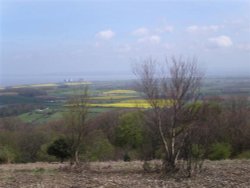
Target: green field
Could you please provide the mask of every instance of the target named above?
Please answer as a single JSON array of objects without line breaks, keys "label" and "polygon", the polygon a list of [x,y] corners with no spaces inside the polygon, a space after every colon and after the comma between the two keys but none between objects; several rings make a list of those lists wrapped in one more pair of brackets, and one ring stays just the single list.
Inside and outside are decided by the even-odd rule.
[{"label": "green field", "polygon": [[[62,119],[65,116],[63,115],[65,111],[58,109],[57,111],[55,110],[44,110],[40,111],[36,110],[32,111],[33,112],[24,113],[18,116],[23,122],[34,124],[41,124],[45,123]],[[89,109],[89,116],[92,117],[96,116],[97,114],[105,112],[110,110],[112,109],[102,108],[94,108],[94,107]]]},{"label": "green field", "polygon": [[133,90],[112,90],[104,92],[105,95],[120,94],[136,94],[137,92]]},{"label": "green field", "polygon": [[36,110],[37,111],[33,111],[31,112],[25,113],[19,116],[20,119],[25,122],[30,123],[36,124],[39,123],[39,124],[43,123],[47,123],[47,122],[61,119],[63,117],[62,112],[59,111],[55,112],[40,112]]},{"label": "green field", "polygon": [[[30,111],[26,111],[17,115],[21,121],[33,124],[41,124],[46,123],[52,121],[59,120],[63,118],[63,112],[67,110],[66,101],[72,96],[80,95],[84,93],[84,88],[83,90],[82,84],[89,85],[90,105],[89,115],[92,117],[104,112],[116,109],[125,108],[147,108],[150,106],[144,101],[140,101],[140,94],[133,90],[129,89],[111,89],[113,88],[107,89],[111,86],[104,87],[100,86],[96,86],[89,82],[79,83],[75,83],[53,84],[52,83],[46,84],[22,85],[9,88],[5,89],[0,92],[0,105],[7,107],[10,105],[25,105],[30,104],[34,105]],[[33,92],[38,90],[43,92],[39,95],[32,95],[28,92]]]},{"label": "green field", "polygon": [[[146,101],[142,99],[142,94],[133,90],[133,82],[123,81],[115,82],[111,81],[109,82],[81,82],[59,83],[36,84],[30,85],[22,85],[5,88],[1,87],[0,90],[0,117],[6,117],[6,111],[9,111],[8,116],[14,113],[14,116],[18,116],[22,121],[34,124],[48,122],[61,119],[63,116],[63,111],[67,110],[66,105],[67,100],[72,96],[83,94],[84,90],[82,85],[88,85],[90,98],[90,118],[104,112],[112,110],[137,108],[146,109],[151,107]],[[206,79],[201,90],[203,96],[213,96],[228,97],[233,95],[237,95],[249,97],[250,95],[250,78],[240,78],[236,79],[230,78],[222,78],[218,79]],[[173,105],[171,100],[163,102],[159,100],[159,105],[163,107]],[[26,110],[22,113],[22,106],[26,106]],[[15,109],[16,105],[20,109],[17,113]],[[27,107],[27,105],[31,105],[32,107]]]}]

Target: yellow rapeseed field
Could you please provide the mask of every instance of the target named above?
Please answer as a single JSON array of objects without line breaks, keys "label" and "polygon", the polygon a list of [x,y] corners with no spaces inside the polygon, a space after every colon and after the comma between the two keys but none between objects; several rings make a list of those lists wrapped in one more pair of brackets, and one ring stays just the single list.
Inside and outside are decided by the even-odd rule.
[{"label": "yellow rapeseed field", "polygon": [[[114,103],[95,104],[90,104],[91,107],[106,107],[123,108],[151,108],[151,106],[146,100],[142,99],[136,99],[134,100],[125,100],[120,102]],[[172,101],[170,100],[158,100],[159,103],[157,104],[161,107],[167,107],[172,105]]]},{"label": "yellow rapeseed field", "polygon": [[102,96],[92,97],[89,99],[94,100],[112,100],[123,99],[130,98],[134,98],[137,96],[123,95],[114,95],[112,96]]},{"label": "yellow rapeseed field", "polygon": [[150,108],[150,105],[147,103],[130,103],[124,102],[120,102],[118,103],[114,103],[98,104],[90,104],[91,107],[105,107],[120,108]]}]

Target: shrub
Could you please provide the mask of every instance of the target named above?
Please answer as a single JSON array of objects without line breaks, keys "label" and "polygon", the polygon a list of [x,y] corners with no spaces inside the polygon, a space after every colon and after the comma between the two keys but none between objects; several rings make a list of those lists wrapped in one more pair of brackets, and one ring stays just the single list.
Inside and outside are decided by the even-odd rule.
[{"label": "shrub", "polygon": [[230,157],[232,148],[231,149],[231,145],[227,143],[216,143],[212,144],[212,145],[210,149],[210,154],[208,156],[209,159],[212,160],[217,160],[226,159]]},{"label": "shrub", "polygon": [[67,140],[63,138],[60,138],[56,140],[48,147],[47,152],[50,155],[54,156],[59,159],[60,159],[61,163],[62,162],[66,159],[70,157],[70,146],[67,141]]},{"label": "shrub", "polygon": [[17,156],[17,155],[14,150],[10,147],[6,146],[2,146],[1,148],[0,146],[0,163],[10,163],[14,162]]},{"label": "shrub", "polygon": [[197,160],[202,159],[203,159],[203,158],[205,154],[205,150],[203,146],[198,144],[193,144],[191,149],[192,151],[191,150],[192,156],[193,158]]},{"label": "shrub", "polygon": [[114,148],[102,131],[98,130],[93,132],[89,135],[89,137],[88,142],[86,148],[86,150],[87,158],[92,161],[103,161],[112,159],[114,154]]},{"label": "shrub", "polygon": [[245,151],[239,154],[236,158],[241,159],[250,159],[250,150],[246,151]]},{"label": "shrub", "polygon": [[38,151],[37,157],[38,161],[42,161],[51,162],[56,161],[56,157],[53,155],[49,155],[47,151],[49,146],[50,146],[49,143],[47,144],[43,144],[41,147],[39,153]]},{"label": "shrub", "polygon": [[143,137],[142,120],[139,113],[132,113],[123,114],[120,118],[120,125],[116,128],[115,133],[116,137],[115,139],[116,145],[125,148],[131,148],[135,149],[142,145],[143,141]]},{"label": "shrub", "polygon": [[131,159],[129,155],[127,154],[129,153],[125,153],[123,157],[123,159],[125,162],[129,162]]}]

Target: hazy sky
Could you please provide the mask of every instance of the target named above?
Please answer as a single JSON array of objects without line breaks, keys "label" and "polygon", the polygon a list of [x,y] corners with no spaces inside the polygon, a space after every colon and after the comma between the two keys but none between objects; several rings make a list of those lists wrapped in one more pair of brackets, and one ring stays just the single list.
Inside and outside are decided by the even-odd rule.
[{"label": "hazy sky", "polygon": [[0,0],[1,32],[1,56],[0,63],[1,75],[26,75],[49,74],[61,74],[87,72],[104,72],[108,71],[123,72],[131,72],[131,64],[137,59],[142,59],[151,56],[161,60],[167,56],[178,55],[198,57],[200,65],[209,75],[232,74],[250,75],[250,1],[210,0],[205,1],[201,0],[191,1],[186,0],[159,1],[155,0],[115,1],[100,1],[69,0],[65,1],[57,0],[33,0],[26,1]]}]

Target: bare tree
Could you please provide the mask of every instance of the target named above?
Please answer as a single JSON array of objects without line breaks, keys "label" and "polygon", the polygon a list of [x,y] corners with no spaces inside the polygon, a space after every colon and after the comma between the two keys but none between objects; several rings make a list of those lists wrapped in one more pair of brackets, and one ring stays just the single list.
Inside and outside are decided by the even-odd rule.
[{"label": "bare tree", "polygon": [[240,153],[249,148],[249,140],[250,129],[249,118],[250,110],[248,101],[247,97],[241,96],[233,96],[229,98],[227,110],[224,110],[224,117],[223,117],[225,121],[226,129],[225,133],[229,139],[231,143],[230,143],[234,149],[233,155]]},{"label": "bare tree", "polygon": [[69,100],[67,105],[68,109],[66,113],[65,114],[65,121],[67,126],[66,131],[66,135],[68,139],[70,144],[71,158],[71,164],[79,165],[80,164],[79,157],[79,152],[81,144],[82,143],[84,138],[87,134],[87,127],[86,122],[88,114],[89,106],[88,102],[89,102],[88,88],[89,87],[85,86],[82,94],[76,94],[72,97]]},{"label": "bare tree", "polygon": [[140,91],[144,93],[145,98],[151,106],[152,115],[154,124],[157,126],[164,148],[165,157],[163,161],[163,167],[166,173],[169,172],[174,172],[177,168],[177,161],[184,146],[184,142],[189,133],[189,128],[193,126],[196,108],[195,105],[199,98],[199,92],[201,80],[201,75],[197,68],[196,58],[183,60],[182,58],[177,59],[174,56],[169,63],[167,60],[167,68],[162,67],[154,60],[150,58],[146,60],[143,64],[136,66],[135,73],[139,80]]}]

